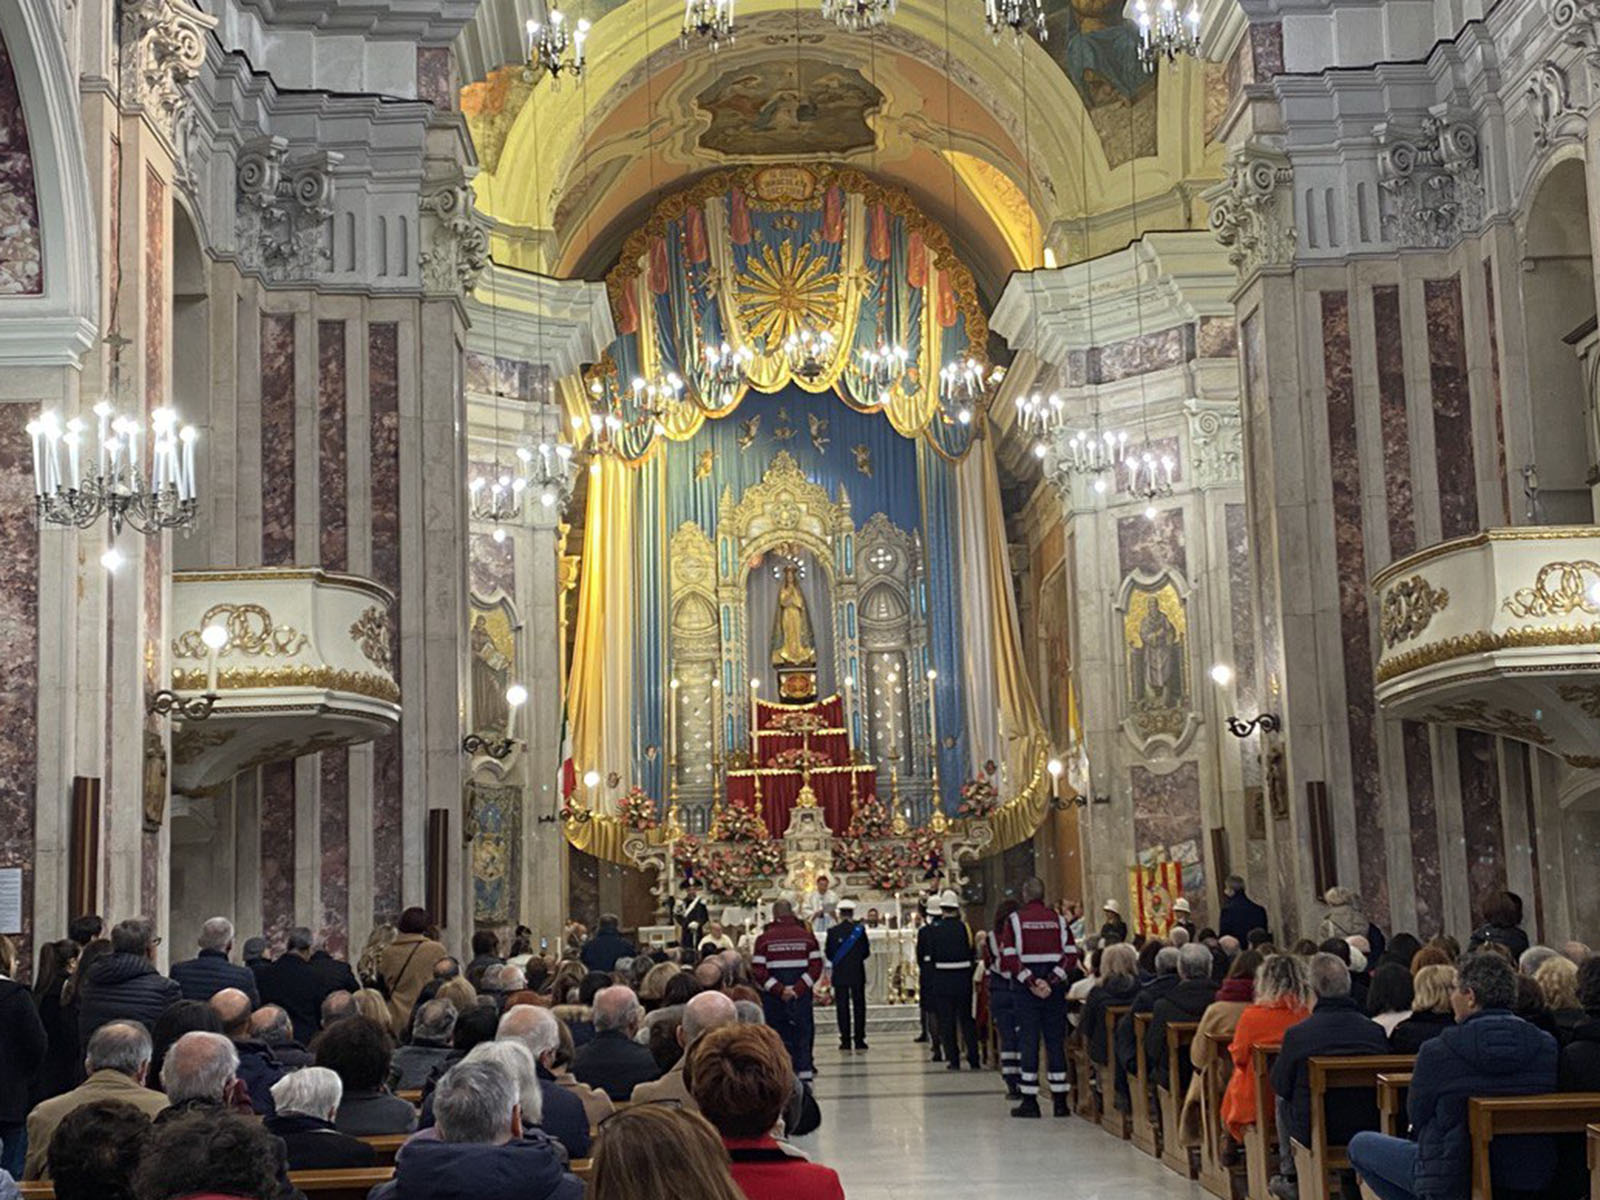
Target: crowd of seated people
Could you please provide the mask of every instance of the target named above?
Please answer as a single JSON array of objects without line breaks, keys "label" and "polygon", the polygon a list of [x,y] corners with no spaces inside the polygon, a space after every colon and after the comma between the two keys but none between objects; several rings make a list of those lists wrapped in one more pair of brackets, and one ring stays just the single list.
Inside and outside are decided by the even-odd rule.
[{"label": "crowd of seated people", "polygon": [[806,1161],[785,1138],[815,1128],[819,1110],[775,1034],[766,1029],[744,958],[735,950],[637,952],[611,919],[602,920],[593,953],[555,962],[536,956],[525,938],[503,959],[494,933],[478,931],[466,970],[446,950],[423,910],[407,910],[395,927],[375,933],[353,965],[320,944],[307,928],[287,931],[276,954],[264,939],[250,938],[235,959],[233,925],[219,916],[203,923],[195,957],[159,971],[154,925],[143,917],[117,923],[73,922],[73,937],[41,946],[36,988],[20,983],[10,941],[0,938],[0,1196],[17,1180],[49,1180],[61,1200],[207,1196],[297,1200],[294,1171],[378,1171],[373,1200],[579,1200],[585,1190],[572,1168],[593,1161],[595,1195],[641,1196],[624,1163],[668,1158],[659,1195],[842,1197],[836,1174]]}]

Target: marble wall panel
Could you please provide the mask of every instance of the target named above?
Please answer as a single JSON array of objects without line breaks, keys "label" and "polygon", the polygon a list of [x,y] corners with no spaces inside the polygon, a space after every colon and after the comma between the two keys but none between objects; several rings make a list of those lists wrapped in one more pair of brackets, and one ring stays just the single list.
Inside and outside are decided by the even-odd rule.
[{"label": "marble wall panel", "polygon": [[0,37],[0,295],[41,295],[43,291],[41,227],[29,133],[12,62],[5,40]]},{"label": "marble wall panel", "polygon": [[1506,889],[1505,851],[1498,766],[1493,736],[1479,731],[1458,728],[1455,733],[1464,840],[1467,860],[1468,895],[1472,906],[1472,922],[1476,925],[1483,920],[1482,903],[1490,894]]},{"label": "marble wall panel", "polygon": [[[318,408],[319,544],[321,565],[331,570],[344,571],[349,567],[347,390],[346,325],[341,321],[322,321],[318,323]],[[350,854],[350,778],[348,749],[340,747],[321,752],[319,767],[319,828],[321,893],[320,936],[332,953],[342,953],[348,945]]]},{"label": "marble wall panel", "polygon": [[1409,423],[1403,358],[1400,295],[1398,285],[1384,285],[1372,289],[1374,329],[1377,364],[1377,383],[1381,419],[1385,492],[1389,539],[1390,560],[1410,554],[1418,547],[1412,488]]},{"label": "marble wall panel", "polygon": [[1479,518],[1471,408],[1467,372],[1462,292],[1459,276],[1424,281],[1424,290],[1442,531],[1445,540],[1478,531]]},{"label": "marble wall panel", "polygon": [[1158,510],[1154,520],[1141,515],[1118,518],[1117,533],[1119,553],[1119,576],[1124,577],[1133,570],[1156,574],[1168,567],[1175,568],[1187,578],[1186,540],[1183,510],[1175,508]]},{"label": "marble wall panel", "polygon": [[449,47],[418,47],[416,51],[417,71],[417,97],[444,112],[452,111],[455,105],[456,90],[453,83],[452,55]]},{"label": "marble wall panel", "polygon": [[1360,869],[1360,891],[1369,913],[1381,925],[1387,925],[1389,907],[1373,670],[1373,655],[1367,595],[1368,575],[1364,542],[1360,458],[1350,336],[1348,292],[1328,291],[1321,294],[1322,332],[1336,559],[1352,794]]},{"label": "marble wall panel", "polygon": [[1269,403],[1267,366],[1261,313],[1248,315],[1241,327],[1245,411],[1244,430],[1246,480],[1256,502],[1247,509],[1252,517],[1250,535],[1253,575],[1256,582],[1259,665],[1258,685],[1266,695],[1282,683],[1282,656],[1277,575],[1267,557],[1276,543],[1270,477],[1271,467],[1267,429]]},{"label": "marble wall panel", "polygon": [[1209,919],[1203,850],[1199,764],[1191,759],[1167,774],[1158,774],[1136,764],[1130,770],[1136,857],[1140,862],[1169,860],[1183,864],[1184,893],[1190,898],[1196,925],[1204,925]]},{"label": "marble wall panel", "polygon": [[[399,327],[393,322],[380,322],[368,327],[368,360],[371,480],[371,557],[373,578],[395,593],[395,628],[401,628],[400,590],[401,580],[399,364]],[[377,741],[374,748],[373,779],[373,919],[391,920],[401,911],[403,843],[402,763],[398,733]],[[394,670],[404,696],[405,683],[398,658]]]},{"label": "marble wall panel", "polygon": [[1196,355],[1203,358],[1233,358],[1238,356],[1238,325],[1232,316],[1204,316],[1199,319],[1196,336]]},{"label": "marble wall panel", "polygon": [[263,932],[276,949],[281,949],[284,936],[295,923],[296,765],[294,760],[281,760],[260,767],[259,806],[260,841],[260,878]]},{"label": "marble wall panel", "polygon": [[1502,521],[1508,525],[1513,521],[1509,478],[1508,455],[1498,336],[1498,318],[1492,259],[1485,259],[1483,267],[1487,309],[1490,378],[1494,411],[1497,454],[1497,472],[1500,486],[1502,507]]},{"label": "marble wall panel", "polygon": [[[146,421],[154,410],[167,404],[168,350],[167,209],[167,185],[154,170],[146,170],[144,194],[144,392]],[[143,649],[142,659],[147,693],[160,687],[165,654],[162,605],[165,541],[161,538],[143,539]],[[159,910],[159,888],[162,869],[160,831],[146,826],[141,831],[141,910],[151,915]],[[147,718],[146,755],[152,760],[146,767],[147,786],[165,789],[166,772],[160,768],[160,760],[168,751],[158,719]],[[167,796],[159,799],[162,813],[167,812]]]},{"label": "marble wall panel", "polygon": [[262,313],[260,334],[262,527],[261,538],[262,565],[287,566],[295,562],[295,479],[295,324],[293,315]]},{"label": "marble wall panel", "polygon": [[1402,740],[1411,842],[1413,850],[1412,864],[1418,928],[1414,932],[1425,939],[1443,931],[1444,911],[1436,801],[1429,728],[1424,723],[1402,722]]},{"label": "marble wall panel", "polygon": [[33,892],[38,694],[39,537],[32,514],[33,485],[31,440],[24,428],[34,415],[31,405],[0,403],[0,560],[5,562],[6,582],[0,589],[0,702],[7,714],[6,737],[0,740],[0,868],[22,868],[22,915],[20,931],[0,930],[15,937],[23,964],[32,962]]},{"label": "marble wall panel", "polygon": [[[1239,712],[1253,713],[1259,710],[1255,619],[1248,510],[1245,504],[1226,504],[1224,510],[1229,598],[1230,648],[1235,673],[1234,694]],[[1240,739],[1241,779],[1246,788],[1260,787],[1262,780],[1260,757],[1254,744]]]},{"label": "marble wall panel", "polygon": [[1150,373],[1187,362],[1195,356],[1194,326],[1184,325],[1165,330],[1145,333],[1118,343],[1091,349],[1087,360],[1092,383],[1106,383]]},{"label": "marble wall panel", "polygon": [[470,392],[511,397],[524,397],[530,394],[533,383],[532,364],[512,358],[469,351],[465,359],[466,390]]},{"label": "marble wall panel", "polygon": [[515,598],[515,544],[512,538],[497,543],[490,534],[473,532],[469,539],[469,574],[471,591],[480,597],[489,598],[498,592]]},{"label": "marble wall panel", "polygon": [[348,748],[340,747],[320,752],[320,790],[319,825],[321,856],[321,911],[319,935],[329,951],[336,955],[345,954],[349,944],[349,853],[350,823],[349,819],[350,777]]}]

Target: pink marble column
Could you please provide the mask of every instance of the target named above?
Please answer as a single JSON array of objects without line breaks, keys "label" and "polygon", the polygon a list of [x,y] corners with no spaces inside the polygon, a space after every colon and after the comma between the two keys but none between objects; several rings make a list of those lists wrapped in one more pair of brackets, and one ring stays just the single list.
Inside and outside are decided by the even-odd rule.
[{"label": "pink marble column", "polygon": [[[348,479],[346,323],[339,321],[320,321],[317,326],[318,348],[319,547],[322,566],[335,571],[348,570]],[[319,800],[320,882],[321,909],[319,935],[331,953],[343,954],[348,947],[350,784],[348,748],[325,749],[320,756]]]},{"label": "pink marble column", "polygon": [[[167,313],[170,300],[166,266],[168,200],[165,182],[152,170],[146,169],[144,197],[145,236],[144,255],[145,318],[144,323],[145,410],[147,422],[153,410],[167,405]],[[166,661],[163,614],[164,537],[156,536],[143,539],[143,598],[144,644],[143,665],[146,694],[161,687],[161,668]],[[160,830],[145,827],[141,839],[141,909],[147,914],[156,915],[160,904],[160,882],[163,871]],[[146,722],[145,755],[166,755],[165,731],[159,718],[149,717]],[[164,813],[169,805],[166,796],[160,801]]]},{"label": "pink marble column", "polygon": [[33,490],[31,441],[24,428],[34,415],[32,405],[0,404],[0,560],[6,564],[6,584],[0,588],[0,700],[7,713],[6,736],[0,740],[0,867],[23,869],[22,930],[16,939],[22,963],[32,962],[33,894],[38,689],[39,539],[31,513]]},{"label": "pink marble column", "polygon": [[[391,590],[396,597],[394,629],[402,629],[400,604],[401,576],[399,380],[399,329],[395,323],[372,323],[368,329],[368,365],[370,421],[371,497],[371,557],[373,578]],[[402,766],[399,734],[380,739],[374,746],[373,797],[373,919],[393,920],[401,907],[403,842]],[[405,681],[401,677],[401,655],[396,645],[395,674],[404,698]]]},{"label": "pink marble column", "polygon": [[260,768],[259,813],[261,854],[260,863],[263,932],[279,949],[286,931],[296,924],[295,909],[295,811],[296,805],[295,760],[288,759],[269,763]]},{"label": "pink marble column", "polygon": [[1483,265],[1487,310],[1490,377],[1494,409],[1497,455],[1497,472],[1500,486],[1502,507],[1502,521],[1506,524],[1512,523],[1512,504],[1509,477],[1506,426],[1501,376],[1497,308],[1493,258],[1485,258]]},{"label": "pink marble column", "polygon": [[1507,887],[1504,833],[1501,815],[1501,794],[1495,737],[1477,730],[1457,729],[1455,735],[1466,857],[1469,899],[1473,906],[1472,920],[1475,924],[1484,920],[1481,906],[1486,897]]},{"label": "pink marble column", "polygon": [[1442,530],[1445,540],[1474,533],[1480,528],[1471,408],[1467,372],[1462,291],[1459,276],[1424,281],[1430,375]]}]

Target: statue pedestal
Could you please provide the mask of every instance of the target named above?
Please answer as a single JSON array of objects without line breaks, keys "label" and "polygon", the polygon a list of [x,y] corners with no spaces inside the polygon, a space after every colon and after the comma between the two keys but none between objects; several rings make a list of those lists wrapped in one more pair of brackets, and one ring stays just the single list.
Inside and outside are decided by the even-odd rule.
[{"label": "statue pedestal", "polygon": [[803,786],[783,839],[788,873],[783,886],[798,896],[814,889],[817,876],[832,874],[832,832],[826,822],[825,815],[807,781]]},{"label": "statue pedestal", "polygon": [[813,667],[779,666],[776,670],[778,681],[778,696],[781,702],[789,704],[808,704],[814,702],[818,697],[817,670]]}]

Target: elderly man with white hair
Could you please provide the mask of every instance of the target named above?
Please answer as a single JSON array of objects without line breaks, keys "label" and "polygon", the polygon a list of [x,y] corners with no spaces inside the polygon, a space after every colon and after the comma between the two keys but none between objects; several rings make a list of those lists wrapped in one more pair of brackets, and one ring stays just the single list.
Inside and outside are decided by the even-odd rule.
[{"label": "elderly man with white hair", "polygon": [[48,1147],[54,1132],[68,1114],[97,1101],[114,1100],[130,1103],[151,1118],[168,1106],[165,1095],[145,1085],[152,1054],[152,1038],[141,1023],[118,1021],[101,1026],[90,1039],[84,1065],[89,1078],[73,1090],[40,1103],[27,1116],[27,1151],[23,1178],[31,1180],[49,1178]]},{"label": "elderly man with white hair", "polygon": [[695,995],[684,1005],[682,1022],[675,1034],[685,1053],[659,1080],[639,1084],[634,1088],[631,1099],[633,1104],[673,1102],[692,1111],[698,1111],[698,1106],[685,1084],[683,1073],[688,1050],[699,1037],[713,1029],[738,1024],[739,1018],[734,1002],[722,992],[708,991]]},{"label": "elderly man with white hair", "polygon": [[523,1045],[534,1059],[542,1100],[542,1111],[535,1123],[564,1146],[571,1159],[587,1158],[591,1147],[590,1123],[582,1098],[557,1081],[552,1067],[560,1042],[559,1020],[547,1009],[532,1005],[516,1005],[506,1011],[499,1021],[496,1041],[514,1041]]},{"label": "elderly man with white hair", "polygon": [[343,1086],[339,1076],[330,1069],[312,1066],[295,1071],[278,1080],[270,1090],[276,1112],[265,1118],[266,1128],[284,1141],[289,1168],[295,1171],[371,1167],[375,1161],[374,1148],[360,1139],[340,1132],[334,1127],[334,1117],[342,1100]]},{"label": "elderly man with white hair", "polygon": [[255,972],[245,965],[232,963],[229,957],[233,949],[235,934],[234,926],[226,917],[211,917],[203,923],[198,940],[199,952],[194,959],[172,964],[169,976],[179,984],[184,999],[208,1001],[221,990],[232,988],[241,991],[249,998],[251,1009],[259,1007],[260,1001]]},{"label": "elderly man with white hair", "polygon": [[637,1044],[633,1039],[643,1018],[643,1009],[635,993],[628,987],[614,986],[600,990],[594,997],[593,1016],[596,1037],[575,1054],[572,1073],[577,1080],[604,1091],[613,1101],[628,1101],[637,1084],[655,1080],[662,1074],[648,1047]]},{"label": "elderly man with white hair", "polygon": [[520,1053],[519,1046],[502,1046],[498,1051],[456,1064],[442,1078],[432,1096],[437,1122],[437,1137],[411,1139],[397,1157],[394,1179],[371,1192],[371,1200],[426,1197],[430,1200],[582,1200],[583,1184],[567,1172],[554,1145],[550,1141],[523,1137],[522,1088],[500,1058],[503,1052]]}]

